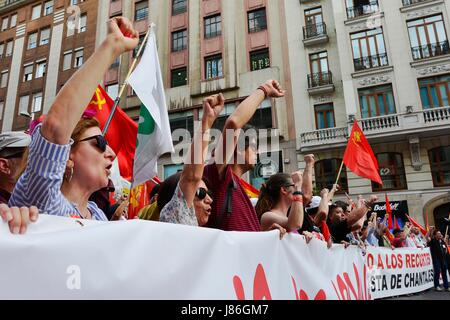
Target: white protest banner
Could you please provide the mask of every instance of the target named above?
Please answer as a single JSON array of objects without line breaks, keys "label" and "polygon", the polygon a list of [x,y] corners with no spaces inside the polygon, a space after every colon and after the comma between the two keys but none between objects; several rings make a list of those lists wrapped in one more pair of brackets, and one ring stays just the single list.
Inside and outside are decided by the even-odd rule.
[{"label": "white protest banner", "polygon": [[371,292],[374,298],[377,299],[399,295],[404,295],[424,291],[433,287],[433,266],[431,254],[429,249],[413,249],[407,248],[391,250],[369,247],[366,257],[366,263],[369,275],[369,284]]},{"label": "white protest banner", "polygon": [[30,225],[29,232],[24,236],[11,235],[5,223],[0,223],[0,270],[8,270],[0,273],[0,299],[157,299],[200,300],[259,300],[263,299],[310,300],[328,299],[333,300],[363,300],[371,298],[364,252],[356,247],[335,246],[328,251],[325,243],[314,239],[307,245],[302,235],[288,234],[280,242],[278,231],[254,233],[224,232],[210,229],[143,221],[112,222],[108,223],[69,219],[40,215],[38,223]]}]

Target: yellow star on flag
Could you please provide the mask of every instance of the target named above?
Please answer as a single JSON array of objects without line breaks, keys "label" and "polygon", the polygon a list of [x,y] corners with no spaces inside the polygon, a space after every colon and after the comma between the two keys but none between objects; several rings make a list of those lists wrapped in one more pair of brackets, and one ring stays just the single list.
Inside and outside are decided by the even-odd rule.
[{"label": "yellow star on flag", "polygon": [[103,100],[102,97],[101,92],[99,88],[97,88],[95,92],[96,98],[97,101],[92,100],[90,104],[97,105],[98,108],[101,112],[103,108],[104,107],[102,106],[106,104],[106,100],[103,96]]}]

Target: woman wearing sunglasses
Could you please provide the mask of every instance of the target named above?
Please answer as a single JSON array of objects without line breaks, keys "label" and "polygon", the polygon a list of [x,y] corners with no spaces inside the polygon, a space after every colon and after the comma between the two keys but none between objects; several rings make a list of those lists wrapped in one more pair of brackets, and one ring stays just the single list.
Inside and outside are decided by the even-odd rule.
[{"label": "woman wearing sunglasses", "polygon": [[303,176],[301,172],[296,172],[290,175],[282,173],[274,175],[268,180],[267,184],[262,187],[259,199],[255,209],[260,220],[261,224],[261,231],[267,231],[273,229],[274,225],[278,225],[290,232],[295,232],[302,227],[304,217],[303,202],[303,194],[301,191]]},{"label": "woman wearing sunglasses", "polygon": [[[168,179],[167,184],[161,186],[160,194],[165,194],[166,198],[171,195],[171,200],[163,206],[160,215],[160,221],[164,222],[196,226],[204,226],[208,222],[211,211],[212,196],[209,192],[205,183],[202,179],[207,149],[209,141],[209,131],[217,118],[223,110],[225,101],[223,95],[219,94],[206,99],[203,104],[203,116],[201,125],[195,133],[191,147],[185,161],[184,169],[181,174]],[[158,206],[163,205],[164,197],[158,197]],[[172,187],[176,185],[175,191]]]},{"label": "woman wearing sunglasses", "polygon": [[92,95],[108,69],[115,59],[123,53],[134,49],[138,44],[139,33],[134,30],[132,23],[128,19],[121,17],[111,18],[108,24],[108,35],[101,45],[84,64],[69,80],[59,92],[42,125],[38,125],[33,132],[28,161],[26,170],[17,183],[10,200],[11,205],[20,207],[36,205],[41,213],[107,221],[106,215],[93,203],[88,200],[92,193],[107,186],[112,163],[116,156],[103,137],[97,120],[88,116],[80,120],[86,107],[89,103]]}]

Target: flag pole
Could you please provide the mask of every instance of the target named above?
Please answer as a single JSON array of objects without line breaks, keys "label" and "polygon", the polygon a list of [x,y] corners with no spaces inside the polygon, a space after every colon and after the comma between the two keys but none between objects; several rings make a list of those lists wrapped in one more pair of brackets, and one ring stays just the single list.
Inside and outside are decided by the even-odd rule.
[{"label": "flag pole", "polygon": [[[445,238],[448,236],[449,225],[447,224],[445,235],[444,239]],[[449,218],[448,218],[450,221],[450,212],[449,214]]]},{"label": "flag pole", "polygon": [[338,183],[343,169],[344,163],[343,159],[342,161],[339,172],[338,173],[337,178],[335,184],[336,186]]},{"label": "flag pole", "polygon": [[105,136],[111,123],[113,117],[116,111],[119,104],[124,91],[128,83],[128,81],[134,69],[139,58],[146,43],[152,27],[154,27],[154,26],[153,22],[149,27],[144,39],[141,44],[139,48],[136,56],[129,70],[125,79],[124,83],[123,83],[118,95],[115,100],[113,108],[102,131],[103,136]]}]

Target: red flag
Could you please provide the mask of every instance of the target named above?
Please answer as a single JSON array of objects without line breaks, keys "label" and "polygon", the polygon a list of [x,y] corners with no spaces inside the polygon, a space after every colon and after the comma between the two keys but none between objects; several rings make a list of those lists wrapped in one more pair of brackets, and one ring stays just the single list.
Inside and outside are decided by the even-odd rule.
[{"label": "red flag", "polygon": [[401,229],[399,225],[396,217],[394,217],[394,223],[395,229]]},{"label": "red flag", "polygon": [[393,241],[395,237],[393,235],[388,228],[387,230],[386,228],[386,232],[385,233],[390,242],[392,243],[392,241]]},{"label": "red flag", "polygon": [[347,168],[349,169],[357,175],[361,177],[369,179],[382,185],[382,181],[379,172],[378,162],[369,143],[364,135],[356,120],[345,152],[343,161]]},{"label": "red flag", "polygon": [[331,233],[330,232],[327,224],[326,221],[322,221],[322,233],[324,237],[326,242],[328,242],[331,237]]},{"label": "red flag", "polygon": [[425,236],[427,234],[427,230],[422,226],[414,219],[408,215],[407,216],[407,217],[413,226],[419,228],[420,232]]},{"label": "red flag", "polygon": [[393,220],[392,211],[389,200],[387,194],[385,194],[386,202],[386,213],[388,216],[388,227],[389,229],[393,229]]},{"label": "red flag", "polygon": [[[127,180],[131,181],[133,174],[133,164],[135,152],[138,127],[137,123],[130,118],[128,116],[120,107],[118,107],[113,117],[106,136],[108,143],[117,155],[121,176]],[[90,103],[87,108],[87,110],[91,110],[95,112],[95,117],[99,120],[102,131],[112,110],[115,102],[110,98],[103,88],[99,85],[96,90]]]}]

